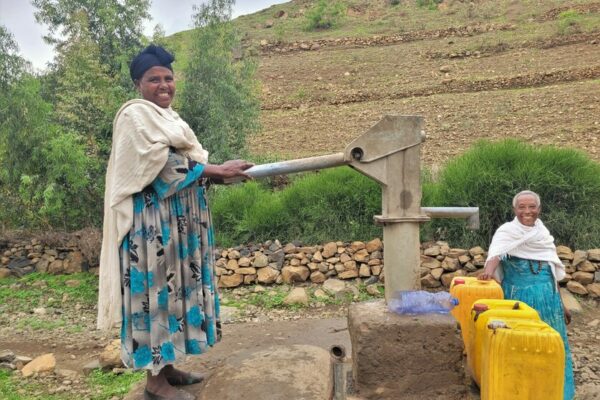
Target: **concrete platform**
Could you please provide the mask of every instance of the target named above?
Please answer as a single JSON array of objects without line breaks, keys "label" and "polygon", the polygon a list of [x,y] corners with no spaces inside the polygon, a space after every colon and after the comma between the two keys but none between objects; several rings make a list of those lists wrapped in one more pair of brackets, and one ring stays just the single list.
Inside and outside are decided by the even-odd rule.
[{"label": "concrete platform", "polygon": [[352,363],[354,386],[359,397],[369,399],[453,399],[470,397],[470,390],[466,384],[468,380],[465,376],[462,355],[462,341],[456,327],[456,322],[450,315],[428,314],[412,316],[396,314],[388,311],[385,304],[383,300],[352,305],[349,310],[348,325],[352,346]]}]

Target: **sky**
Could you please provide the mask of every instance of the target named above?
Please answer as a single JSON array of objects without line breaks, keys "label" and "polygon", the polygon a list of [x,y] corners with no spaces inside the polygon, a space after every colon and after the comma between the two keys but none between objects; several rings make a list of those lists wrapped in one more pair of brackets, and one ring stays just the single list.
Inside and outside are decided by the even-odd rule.
[{"label": "sky", "polygon": [[[20,55],[31,62],[36,70],[43,70],[47,63],[52,60],[54,55],[52,47],[44,43],[42,38],[47,32],[46,28],[35,21],[34,14],[35,8],[31,5],[30,0],[0,0],[0,24],[5,26],[19,45]],[[145,34],[151,36],[155,25],[159,23],[165,31],[167,36],[177,32],[190,29],[192,24],[192,7],[201,3],[201,0],[151,0],[152,5],[150,11],[152,19],[145,25]],[[288,0],[237,0],[233,10],[233,17],[252,13],[267,8],[272,5],[286,2]]]}]

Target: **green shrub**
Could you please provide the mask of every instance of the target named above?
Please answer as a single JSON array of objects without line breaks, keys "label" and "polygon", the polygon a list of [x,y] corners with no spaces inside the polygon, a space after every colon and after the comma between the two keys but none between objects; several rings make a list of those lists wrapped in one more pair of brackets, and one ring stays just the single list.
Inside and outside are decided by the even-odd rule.
[{"label": "green shrub", "polygon": [[466,228],[464,221],[439,219],[431,222],[431,230],[444,239],[457,246],[485,245],[490,241],[496,229],[503,223],[513,219],[512,197],[521,190],[532,190],[538,193],[542,200],[542,212],[540,216],[558,243],[581,249],[597,247],[600,242],[600,165],[579,151],[548,146],[536,147],[512,139],[496,143],[481,141],[461,156],[448,163],[436,183],[424,185],[428,206],[478,206],[480,210],[481,229],[472,232]]},{"label": "green shrub", "polygon": [[328,29],[337,26],[343,19],[346,13],[346,7],[341,1],[335,1],[319,0],[316,5],[311,8],[305,15],[306,21],[306,30],[310,31],[320,29]]},{"label": "green shrub", "polygon": [[568,10],[559,14],[558,19],[558,29],[560,34],[568,34],[580,32],[581,28],[580,25],[582,20],[582,16],[575,10]]},{"label": "green shrub", "polygon": [[421,8],[427,8],[430,10],[436,10],[438,6],[443,0],[416,0],[416,5]]}]

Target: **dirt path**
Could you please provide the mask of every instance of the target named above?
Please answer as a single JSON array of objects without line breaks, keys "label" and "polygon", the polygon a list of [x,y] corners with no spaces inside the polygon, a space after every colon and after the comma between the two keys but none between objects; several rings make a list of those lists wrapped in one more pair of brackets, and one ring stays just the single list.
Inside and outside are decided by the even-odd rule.
[{"label": "dirt path", "polygon": [[[183,368],[211,372],[230,356],[238,351],[251,349],[260,350],[276,344],[284,345],[305,344],[317,346],[327,350],[333,345],[344,345],[350,355],[351,345],[347,329],[346,308],[329,306],[324,308],[296,310],[256,310],[244,316],[232,317],[224,326],[223,340],[202,357],[191,357],[182,364]],[[82,372],[83,366],[98,356],[104,346],[117,336],[116,330],[110,338],[93,329],[93,325],[76,333],[70,333],[60,329],[52,331],[23,329],[18,334],[8,324],[0,328],[0,350],[8,349],[19,355],[33,357],[52,351],[57,358],[57,370],[75,371],[80,378],[72,379],[69,390],[73,393],[79,393],[80,398],[94,398],[83,383]],[[581,301],[583,313],[574,315],[573,322],[569,327],[570,341],[574,358],[575,374],[579,399],[600,399],[600,305],[594,300]],[[64,384],[65,377],[58,373],[41,380],[47,393],[52,393]],[[93,320],[94,310],[79,311],[66,309],[66,313],[77,319],[85,318]],[[129,399],[136,399],[140,387],[133,390]],[[70,316],[62,314],[66,318]]]}]

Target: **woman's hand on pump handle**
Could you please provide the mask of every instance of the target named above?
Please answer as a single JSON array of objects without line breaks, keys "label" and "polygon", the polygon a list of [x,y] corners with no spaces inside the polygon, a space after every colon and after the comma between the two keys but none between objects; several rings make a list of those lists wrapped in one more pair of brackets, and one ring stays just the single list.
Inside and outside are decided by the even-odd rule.
[{"label": "woman's hand on pump handle", "polygon": [[239,160],[229,160],[220,165],[208,164],[205,166],[203,176],[207,178],[211,178],[217,182],[222,182],[223,180],[240,177],[247,179],[253,179],[250,175],[245,172],[248,169],[255,165],[254,164],[246,161],[237,159]]}]

